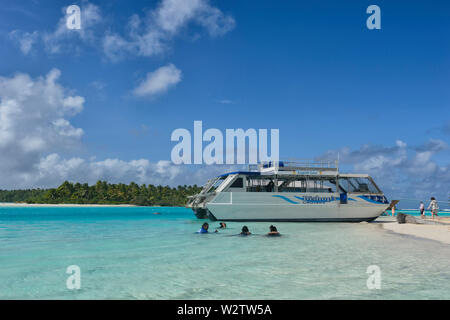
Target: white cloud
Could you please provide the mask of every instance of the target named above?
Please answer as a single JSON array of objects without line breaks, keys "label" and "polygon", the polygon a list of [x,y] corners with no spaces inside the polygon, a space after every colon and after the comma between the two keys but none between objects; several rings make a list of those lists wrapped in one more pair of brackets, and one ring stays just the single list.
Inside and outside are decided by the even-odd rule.
[{"label": "white cloud", "polygon": [[116,61],[129,54],[147,57],[164,53],[170,46],[170,42],[179,34],[181,30],[189,25],[196,25],[201,27],[212,37],[221,36],[234,28],[235,22],[233,17],[225,14],[217,8],[212,6],[209,0],[161,0],[155,9],[151,10],[141,18],[137,13],[130,17],[126,30],[126,35],[121,35],[106,29],[103,16],[99,7],[89,2],[84,2],[80,5],[82,28],[70,30],[66,27],[66,7],[61,8],[63,15],[52,32],[35,31],[30,33],[19,30],[10,31],[10,38],[18,44],[20,49],[24,55],[30,54],[34,45],[41,44],[48,53],[54,54],[67,52],[78,53],[82,50],[80,44],[86,44],[92,47],[97,47],[99,43],[105,56],[112,61]]},{"label": "white cloud", "polygon": [[86,182],[92,184],[99,180],[106,180],[112,183],[117,183],[119,182],[128,183],[133,181],[141,184],[145,183],[164,184],[170,182],[177,177],[181,170],[181,167],[174,166],[165,161],[160,161],[156,163],[152,163],[148,160],[144,159],[125,161],[117,159],[107,159],[102,161],[88,160],[80,158],[74,158],[64,159],[59,155],[54,153],[42,158],[36,165],[36,171],[37,175],[30,177],[30,183],[47,186],[55,186],[66,180],[80,182]]},{"label": "white cloud", "polygon": [[219,9],[214,7],[209,4],[209,0],[162,0],[158,7],[149,13],[142,19],[137,15],[133,15],[130,19],[128,26],[129,33],[126,37],[111,33],[104,37],[103,42],[103,49],[105,54],[110,60],[115,61],[121,58],[126,54],[134,54],[140,56],[151,56],[163,53],[169,46],[170,40],[179,33],[181,29],[191,23],[199,25],[206,29],[210,36],[219,36],[224,34],[233,29],[235,25],[233,17],[223,14]]},{"label": "white cloud", "polygon": [[80,128],[75,128],[71,126],[70,122],[65,119],[61,118],[51,122],[54,126],[56,131],[62,136],[80,138],[84,133],[82,129]]},{"label": "white cloud", "polygon": [[33,46],[39,39],[39,32],[35,31],[31,33],[18,30],[15,30],[11,32],[10,31],[9,36],[13,41],[17,42],[21,51],[24,55],[28,55],[30,53]]},{"label": "white cloud", "polygon": [[218,9],[214,7],[210,6],[206,3],[204,3],[196,19],[199,24],[206,28],[211,36],[219,36],[224,34],[232,30],[235,26],[235,21],[233,17],[225,15]]},{"label": "white cloud", "polygon": [[82,129],[74,127],[69,118],[83,111],[84,97],[69,95],[70,90],[66,89],[58,82],[61,74],[59,70],[53,69],[46,76],[33,78],[26,74],[19,73],[10,77],[0,77],[0,189],[48,187],[54,187],[66,180],[93,184],[98,180],[106,180],[113,183],[121,182],[128,183],[132,181],[138,183],[172,185],[185,184],[202,184],[211,177],[228,169],[223,166],[207,166],[197,171],[191,166],[177,166],[168,161],[161,160],[155,163],[146,159],[128,160],[112,159],[100,160],[63,156],[67,152],[73,152],[75,146],[81,146]]},{"label": "white cloud", "polygon": [[154,71],[147,74],[146,79],[142,81],[139,85],[133,92],[136,96],[152,96],[163,93],[167,92],[169,88],[174,86],[181,81],[181,71],[172,64],[168,64],[168,65],[161,67]]},{"label": "white cloud", "polygon": [[156,23],[162,30],[167,31],[172,33],[176,33],[178,29],[195,16],[200,9],[204,2],[205,1],[199,0],[187,0],[183,1],[177,0],[165,0],[161,2],[159,7],[153,14],[154,18],[156,19]]},{"label": "white cloud", "polygon": [[193,21],[202,26],[208,31],[211,36],[221,35],[229,31],[234,28],[235,22],[231,16],[224,15],[219,9],[210,5],[208,0],[163,0],[157,10],[154,11],[152,15],[155,20],[156,18],[156,24],[160,29],[173,34],[177,32],[180,28]]},{"label": "white cloud", "polygon": [[67,29],[66,24],[67,19],[65,6],[62,10],[64,15],[59,21],[55,30],[50,33],[43,33],[42,37],[46,50],[51,53],[61,53],[69,50],[73,51],[78,49],[72,40],[77,38],[87,43],[96,44],[96,39],[94,26],[102,22],[102,16],[99,7],[91,3],[87,3],[81,6],[81,17],[82,25],[81,29]]},{"label": "white cloud", "polygon": [[223,166],[205,166],[200,170],[196,170],[187,166],[180,166],[172,164],[170,161],[161,160],[155,163],[151,162],[146,159],[142,159],[126,161],[118,159],[108,159],[101,161],[95,161],[95,159],[87,160],[80,158],[72,158],[66,159],[55,153],[53,153],[41,158],[39,162],[36,163],[32,172],[21,175],[20,182],[15,186],[24,187],[54,187],[59,185],[66,180],[76,182],[93,184],[99,180],[105,180],[111,183],[127,183],[134,182],[140,184],[169,185],[173,186],[186,184],[190,185],[195,184],[202,185],[210,178],[229,170],[232,171],[237,167]]},{"label": "white cloud", "polygon": [[83,98],[79,96],[70,96],[64,88],[57,83],[60,76],[60,70],[53,69],[46,76],[33,79],[28,75],[19,73],[11,77],[0,77],[0,172],[12,175],[29,170],[34,163],[38,162],[42,153],[57,150],[63,150],[77,145],[83,133],[83,129],[74,127],[68,119],[82,111],[84,102]]},{"label": "white cloud", "polygon": [[33,46],[39,43],[42,43],[46,51],[53,54],[65,52],[69,51],[76,52],[80,50],[75,39],[81,40],[83,42],[95,45],[99,35],[96,34],[94,27],[103,21],[103,19],[99,7],[93,4],[85,2],[81,7],[81,12],[82,28],[69,30],[66,26],[66,7],[62,7],[63,16],[59,21],[54,31],[50,32],[43,32],[35,31],[31,33],[18,30],[10,32],[10,38],[19,44],[20,49],[23,54],[26,55],[30,53]]},{"label": "white cloud", "polygon": [[195,168],[188,166],[183,166],[175,165],[169,161],[163,160],[152,162],[146,159],[142,159],[126,161],[118,159],[107,159],[100,161],[93,159],[85,159],[77,157],[65,158],[56,153],[52,153],[42,157],[27,170],[19,171],[13,175],[7,172],[0,173],[1,182],[0,189],[19,188],[46,188],[59,186],[62,182],[67,181],[94,184],[99,180],[105,180],[111,183],[127,183],[134,182],[140,184],[169,185],[174,186],[187,184],[191,185],[195,184],[202,185],[210,178],[228,171],[236,171],[237,166],[204,166]]}]

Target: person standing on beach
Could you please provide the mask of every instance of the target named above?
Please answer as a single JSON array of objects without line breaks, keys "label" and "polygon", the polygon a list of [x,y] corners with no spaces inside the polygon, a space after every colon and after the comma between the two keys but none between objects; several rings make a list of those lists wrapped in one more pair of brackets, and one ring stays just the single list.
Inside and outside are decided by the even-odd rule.
[{"label": "person standing on beach", "polygon": [[438,216],[438,214],[437,213],[439,208],[436,199],[433,197],[431,197],[431,201],[428,207],[428,209],[431,209],[432,218],[433,220],[435,215]]},{"label": "person standing on beach", "polygon": [[419,211],[420,211],[421,218],[425,218],[425,211],[424,204],[421,200],[419,207]]}]

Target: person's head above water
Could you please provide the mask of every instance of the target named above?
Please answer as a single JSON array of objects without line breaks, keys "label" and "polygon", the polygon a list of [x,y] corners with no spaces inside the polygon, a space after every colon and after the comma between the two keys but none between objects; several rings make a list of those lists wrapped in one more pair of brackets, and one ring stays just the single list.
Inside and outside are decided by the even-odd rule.
[{"label": "person's head above water", "polygon": [[269,227],[270,231],[267,235],[272,236],[278,236],[281,234],[276,230],[278,229],[274,226],[272,225]]},{"label": "person's head above water", "polygon": [[202,226],[201,229],[198,230],[197,233],[208,233],[209,224],[205,222]]},{"label": "person's head above water", "polygon": [[222,222],[220,222],[220,228],[226,228],[226,223]]},{"label": "person's head above water", "polygon": [[248,228],[247,226],[243,226],[241,231],[241,235],[249,235],[252,233],[250,233]]}]

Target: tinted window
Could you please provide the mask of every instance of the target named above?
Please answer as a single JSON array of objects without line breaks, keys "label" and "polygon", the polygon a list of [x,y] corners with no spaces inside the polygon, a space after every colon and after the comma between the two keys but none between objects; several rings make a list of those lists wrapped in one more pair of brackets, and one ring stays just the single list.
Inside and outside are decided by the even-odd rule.
[{"label": "tinted window", "polygon": [[237,178],[232,184],[230,187],[231,188],[242,188],[243,186],[243,178]]}]

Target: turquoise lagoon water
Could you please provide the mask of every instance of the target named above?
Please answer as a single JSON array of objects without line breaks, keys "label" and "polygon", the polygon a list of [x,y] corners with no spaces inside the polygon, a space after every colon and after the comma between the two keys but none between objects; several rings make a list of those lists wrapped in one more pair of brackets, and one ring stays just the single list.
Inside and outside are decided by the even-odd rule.
[{"label": "turquoise lagoon water", "polygon": [[[437,242],[399,235],[383,230],[378,223],[276,223],[284,237],[270,238],[262,236],[268,229],[269,223],[246,223],[254,234],[249,237],[232,236],[240,231],[242,223],[228,223],[229,228],[217,234],[195,235],[203,221],[195,219],[191,211],[183,208],[0,208],[0,299],[445,299],[450,299],[450,247]],[[66,289],[66,270],[69,265],[78,265],[81,270],[81,290]],[[378,265],[381,270],[381,290],[368,290],[366,283],[368,277],[366,273],[368,265]],[[218,222],[210,222],[214,229]]]},{"label": "turquoise lagoon water", "polygon": [[[398,212],[403,212],[401,213],[409,214],[415,216],[420,216],[420,212],[419,210],[409,209],[399,209]],[[439,210],[438,213],[439,216],[446,217],[450,216],[450,211],[445,210]],[[425,212],[425,216],[428,216],[426,217],[431,218],[431,211],[427,210]],[[389,209],[387,213],[391,213]]]}]

